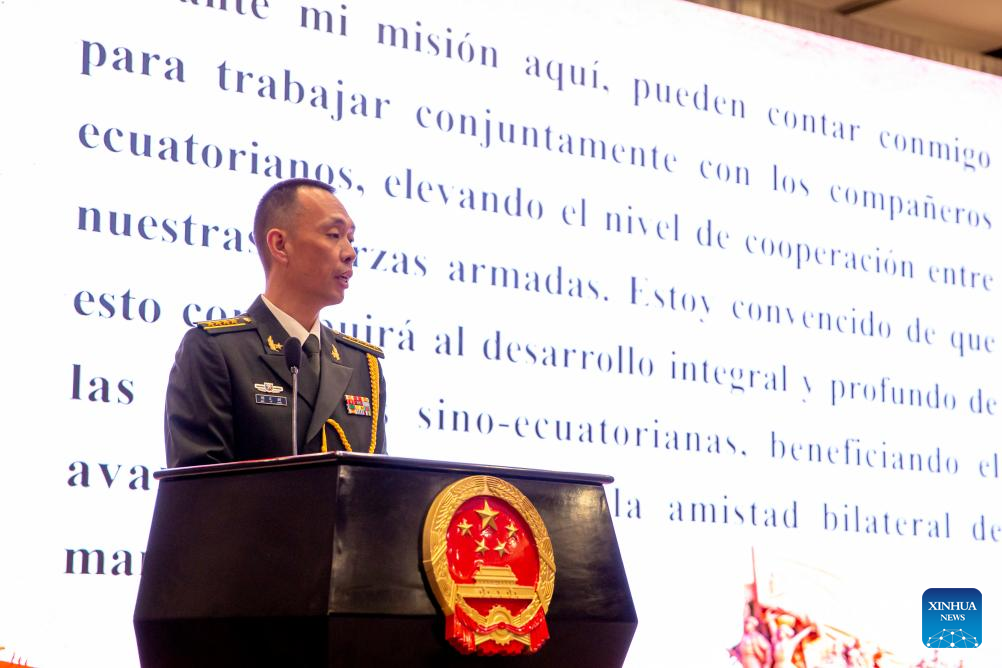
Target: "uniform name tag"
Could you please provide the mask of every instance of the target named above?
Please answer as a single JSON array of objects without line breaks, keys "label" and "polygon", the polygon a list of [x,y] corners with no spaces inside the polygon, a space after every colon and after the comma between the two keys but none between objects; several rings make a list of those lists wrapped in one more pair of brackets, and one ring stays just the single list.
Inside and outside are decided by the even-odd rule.
[{"label": "uniform name tag", "polygon": [[268,394],[255,394],[255,400],[257,404],[284,406],[288,406],[288,399],[283,396]]}]

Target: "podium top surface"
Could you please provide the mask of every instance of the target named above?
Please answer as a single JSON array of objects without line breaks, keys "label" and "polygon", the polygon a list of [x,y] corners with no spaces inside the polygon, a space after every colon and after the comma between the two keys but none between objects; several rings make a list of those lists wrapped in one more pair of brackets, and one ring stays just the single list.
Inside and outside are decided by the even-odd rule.
[{"label": "podium top surface", "polygon": [[349,465],[393,469],[407,469],[475,475],[493,475],[498,477],[597,485],[611,484],[615,479],[608,475],[543,470],[396,457],[385,455],[337,451],[333,452],[256,460],[175,468],[154,473],[154,478],[161,482],[167,482],[195,477],[228,475],[270,470],[307,467]]}]

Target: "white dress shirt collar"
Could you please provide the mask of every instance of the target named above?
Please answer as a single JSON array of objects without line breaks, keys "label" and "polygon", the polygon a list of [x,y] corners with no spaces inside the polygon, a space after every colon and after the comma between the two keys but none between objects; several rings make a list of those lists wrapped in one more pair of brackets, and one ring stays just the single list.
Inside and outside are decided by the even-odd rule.
[{"label": "white dress shirt collar", "polygon": [[318,343],[321,339],[320,334],[320,324],[319,317],[313,324],[309,331],[292,317],[271,302],[262,294],[261,299],[289,335],[298,339],[302,345],[311,333],[317,337]]}]

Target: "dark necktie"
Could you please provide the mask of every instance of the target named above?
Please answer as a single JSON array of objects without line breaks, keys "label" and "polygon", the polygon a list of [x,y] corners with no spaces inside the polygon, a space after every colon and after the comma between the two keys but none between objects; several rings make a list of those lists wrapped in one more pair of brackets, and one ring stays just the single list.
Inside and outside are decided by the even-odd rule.
[{"label": "dark necktie", "polygon": [[318,338],[314,335],[310,333],[303,345],[303,350],[307,353],[309,360],[309,365],[316,376],[319,377],[320,370],[319,347],[319,343]]},{"label": "dark necktie", "polygon": [[303,366],[300,371],[300,383],[301,393],[312,402],[318,394],[319,386],[319,371],[320,367],[319,350],[319,342],[316,336],[310,334],[303,345],[303,350],[306,354],[308,363]]}]

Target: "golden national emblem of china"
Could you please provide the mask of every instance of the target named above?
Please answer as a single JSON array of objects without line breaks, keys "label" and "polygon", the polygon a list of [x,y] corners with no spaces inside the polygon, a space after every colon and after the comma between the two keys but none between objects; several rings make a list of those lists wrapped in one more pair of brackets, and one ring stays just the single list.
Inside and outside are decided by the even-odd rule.
[{"label": "golden national emblem of china", "polygon": [[542,519],[530,501],[514,486],[500,479],[488,476],[470,476],[449,485],[436,496],[426,517],[423,539],[423,564],[436,598],[445,616],[446,639],[462,654],[512,655],[536,652],[549,637],[545,615],[554,592],[555,566],[552,545]]}]

